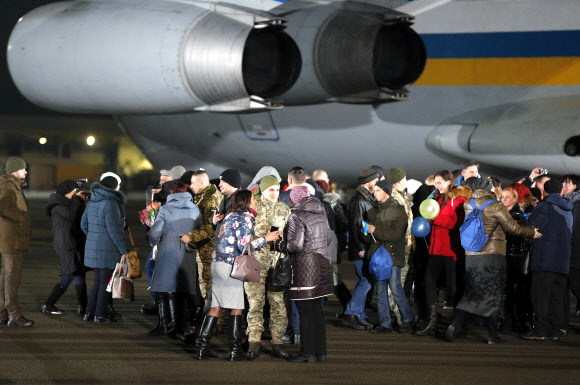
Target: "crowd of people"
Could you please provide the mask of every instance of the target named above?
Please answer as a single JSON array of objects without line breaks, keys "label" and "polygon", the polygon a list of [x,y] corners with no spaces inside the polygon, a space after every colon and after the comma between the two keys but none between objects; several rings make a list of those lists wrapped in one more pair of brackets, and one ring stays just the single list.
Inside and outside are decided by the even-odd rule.
[{"label": "crowd of people", "polygon": [[[467,335],[470,323],[488,328],[488,344],[504,343],[498,332],[514,332],[529,340],[557,340],[567,334],[571,290],[577,301],[576,316],[580,316],[580,196],[578,175],[553,176],[540,167],[503,189],[500,179],[480,176],[478,162],[466,161],[456,171],[440,170],[422,182],[408,180],[404,169],[373,166],[361,171],[354,196],[344,203],[324,170],[316,170],[310,175],[300,166],[288,170],[286,187],[276,168],[262,167],[247,189],[242,188],[240,171],[228,169],[213,181],[203,169],[188,172],[181,165],[160,172],[159,185],[149,192],[148,203],[157,202],[160,207],[156,217],[146,224],[152,249],[145,266],[153,302],[143,305],[142,312],[157,314],[158,324],[148,335],[176,337],[195,349],[197,360],[218,358],[211,345],[212,335],[228,329],[229,361],[247,361],[260,357],[264,333],[271,334],[273,356],[295,362],[325,362],[327,354],[324,310],[325,298],[334,294],[342,305],[341,324],[349,328],[377,333],[412,333],[422,336],[442,334],[450,342]],[[129,252],[124,238],[126,197],[120,192],[121,178],[109,171],[91,186],[89,199],[71,179],[62,182],[46,203],[46,214],[52,218],[54,247],[59,259],[60,279],[41,308],[42,312],[55,315],[64,313],[55,304],[74,280],[78,303],[77,313],[86,321],[108,323],[120,320],[106,287],[117,262]],[[0,276],[0,325],[31,326],[35,323],[24,317],[17,301],[23,257],[30,244],[30,217],[22,191],[27,168],[22,158],[8,158],[4,174],[0,179],[0,252],[3,260]],[[476,251],[462,245],[461,227],[466,217],[480,215],[486,240]],[[261,267],[259,282],[239,280],[230,276],[236,259],[244,253],[253,254]],[[374,256],[386,251],[393,262],[389,278],[377,280],[368,267]],[[414,229],[423,202],[430,199],[437,203],[437,214],[429,220],[428,234],[420,234]],[[276,285],[277,262],[288,255],[292,264],[290,286]],[[340,277],[341,257],[352,261],[357,282],[351,293]],[[376,291],[378,322],[371,321],[366,312]],[[442,331],[441,308],[452,311],[453,321]],[[292,357],[283,346],[290,343],[300,344],[300,354]],[[85,276],[88,269],[94,270],[93,286],[88,296]],[[248,343],[244,349],[244,334]]]}]

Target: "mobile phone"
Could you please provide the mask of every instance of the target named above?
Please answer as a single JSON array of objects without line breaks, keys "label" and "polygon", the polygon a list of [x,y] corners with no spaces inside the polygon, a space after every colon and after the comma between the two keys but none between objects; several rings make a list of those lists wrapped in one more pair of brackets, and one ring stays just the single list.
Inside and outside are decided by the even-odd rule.
[{"label": "mobile phone", "polygon": [[277,231],[279,230],[279,227],[277,226],[272,225],[270,229],[270,232]]}]

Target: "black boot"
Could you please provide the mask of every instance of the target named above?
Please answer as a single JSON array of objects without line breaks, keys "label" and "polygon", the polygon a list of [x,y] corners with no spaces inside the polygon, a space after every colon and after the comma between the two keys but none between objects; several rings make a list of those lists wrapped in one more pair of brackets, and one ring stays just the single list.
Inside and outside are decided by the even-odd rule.
[{"label": "black boot", "polygon": [[173,327],[169,331],[169,335],[178,339],[185,342],[185,332],[187,312],[187,295],[180,293],[173,293],[173,318],[174,316]]},{"label": "black boot", "polygon": [[344,283],[340,283],[339,285],[334,286],[334,293],[337,298],[341,304],[343,308],[343,314],[346,309],[346,308],[352,297],[350,292]]},{"label": "black boot", "polygon": [[218,319],[218,317],[210,316],[206,316],[204,320],[201,328],[200,333],[196,340],[195,347],[197,350],[196,358],[199,360],[215,358],[218,358],[218,355],[214,353],[210,350],[210,342],[212,337],[213,329],[214,329]]},{"label": "black boot", "polygon": [[66,291],[66,287],[64,287],[57,283],[53,288],[51,293],[46,301],[42,306],[42,312],[47,314],[56,315],[62,315],[64,311],[62,311],[55,306],[55,304],[58,300],[64,293]]},{"label": "black boot", "polygon": [[428,318],[429,321],[425,328],[421,330],[416,331],[416,335],[420,336],[431,335],[433,336],[437,334],[437,304],[435,303],[430,306],[428,310],[429,311]]},{"label": "black boot", "polygon": [[243,352],[242,345],[241,329],[242,325],[242,315],[230,315],[229,336],[229,347],[230,351],[228,359],[230,361],[247,361],[252,360]]},{"label": "black boot", "polygon": [[466,318],[466,313],[462,310],[455,308],[455,315],[453,321],[447,329],[444,336],[447,341],[452,342],[457,338],[465,337],[467,335]]},{"label": "black boot", "polygon": [[498,334],[497,326],[498,320],[498,313],[496,312],[487,318],[488,338],[488,344],[499,344],[507,342],[505,340],[500,338]]},{"label": "black boot", "polygon": [[172,329],[175,327],[175,299],[173,294],[169,294],[168,300],[169,302],[169,314],[168,312],[170,319],[169,328]]},{"label": "black boot", "polygon": [[82,316],[86,313],[87,299],[87,290],[86,283],[81,283],[83,284],[75,285],[75,289],[78,303],[77,312],[78,315]]},{"label": "black boot", "polygon": [[168,293],[160,292],[155,292],[155,301],[157,305],[158,315],[158,325],[147,334],[151,336],[164,335],[168,335],[169,331],[168,325],[169,321],[169,306]]},{"label": "black boot", "polygon": [[122,319],[122,316],[114,309],[113,304],[113,300],[112,296],[109,296],[109,298],[107,308],[107,312],[106,312],[108,317],[113,319],[116,321],[118,321]]}]

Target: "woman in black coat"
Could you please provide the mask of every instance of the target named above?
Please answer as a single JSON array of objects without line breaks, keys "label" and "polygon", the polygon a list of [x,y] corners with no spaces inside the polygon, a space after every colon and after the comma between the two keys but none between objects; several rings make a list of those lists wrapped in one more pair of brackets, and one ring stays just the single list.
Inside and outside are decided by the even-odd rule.
[{"label": "woman in black coat", "polygon": [[87,291],[85,279],[85,271],[83,259],[86,238],[80,227],[80,222],[84,209],[85,196],[76,189],[76,183],[71,180],[65,180],[58,187],[56,192],[51,195],[45,207],[47,215],[52,218],[53,230],[53,242],[55,251],[59,259],[59,272],[61,279],[54,287],[49,297],[42,306],[42,313],[57,315],[64,313],[54,305],[65,292],[70,284],[74,279],[78,303],[77,313],[81,316],[85,314],[87,302]]}]

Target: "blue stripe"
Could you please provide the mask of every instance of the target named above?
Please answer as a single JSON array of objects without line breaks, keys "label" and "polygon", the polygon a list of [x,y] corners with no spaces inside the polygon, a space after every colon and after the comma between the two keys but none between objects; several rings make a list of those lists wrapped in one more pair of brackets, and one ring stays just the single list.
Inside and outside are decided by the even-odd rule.
[{"label": "blue stripe", "polygon": [[515,32],[479,33],[439,34],[427,34],[421,35],[426,46],[429,59],[467,58],[485,58],[548,57],[571,57],[580,56],[580,30],[570,30],[568,31]]}]

